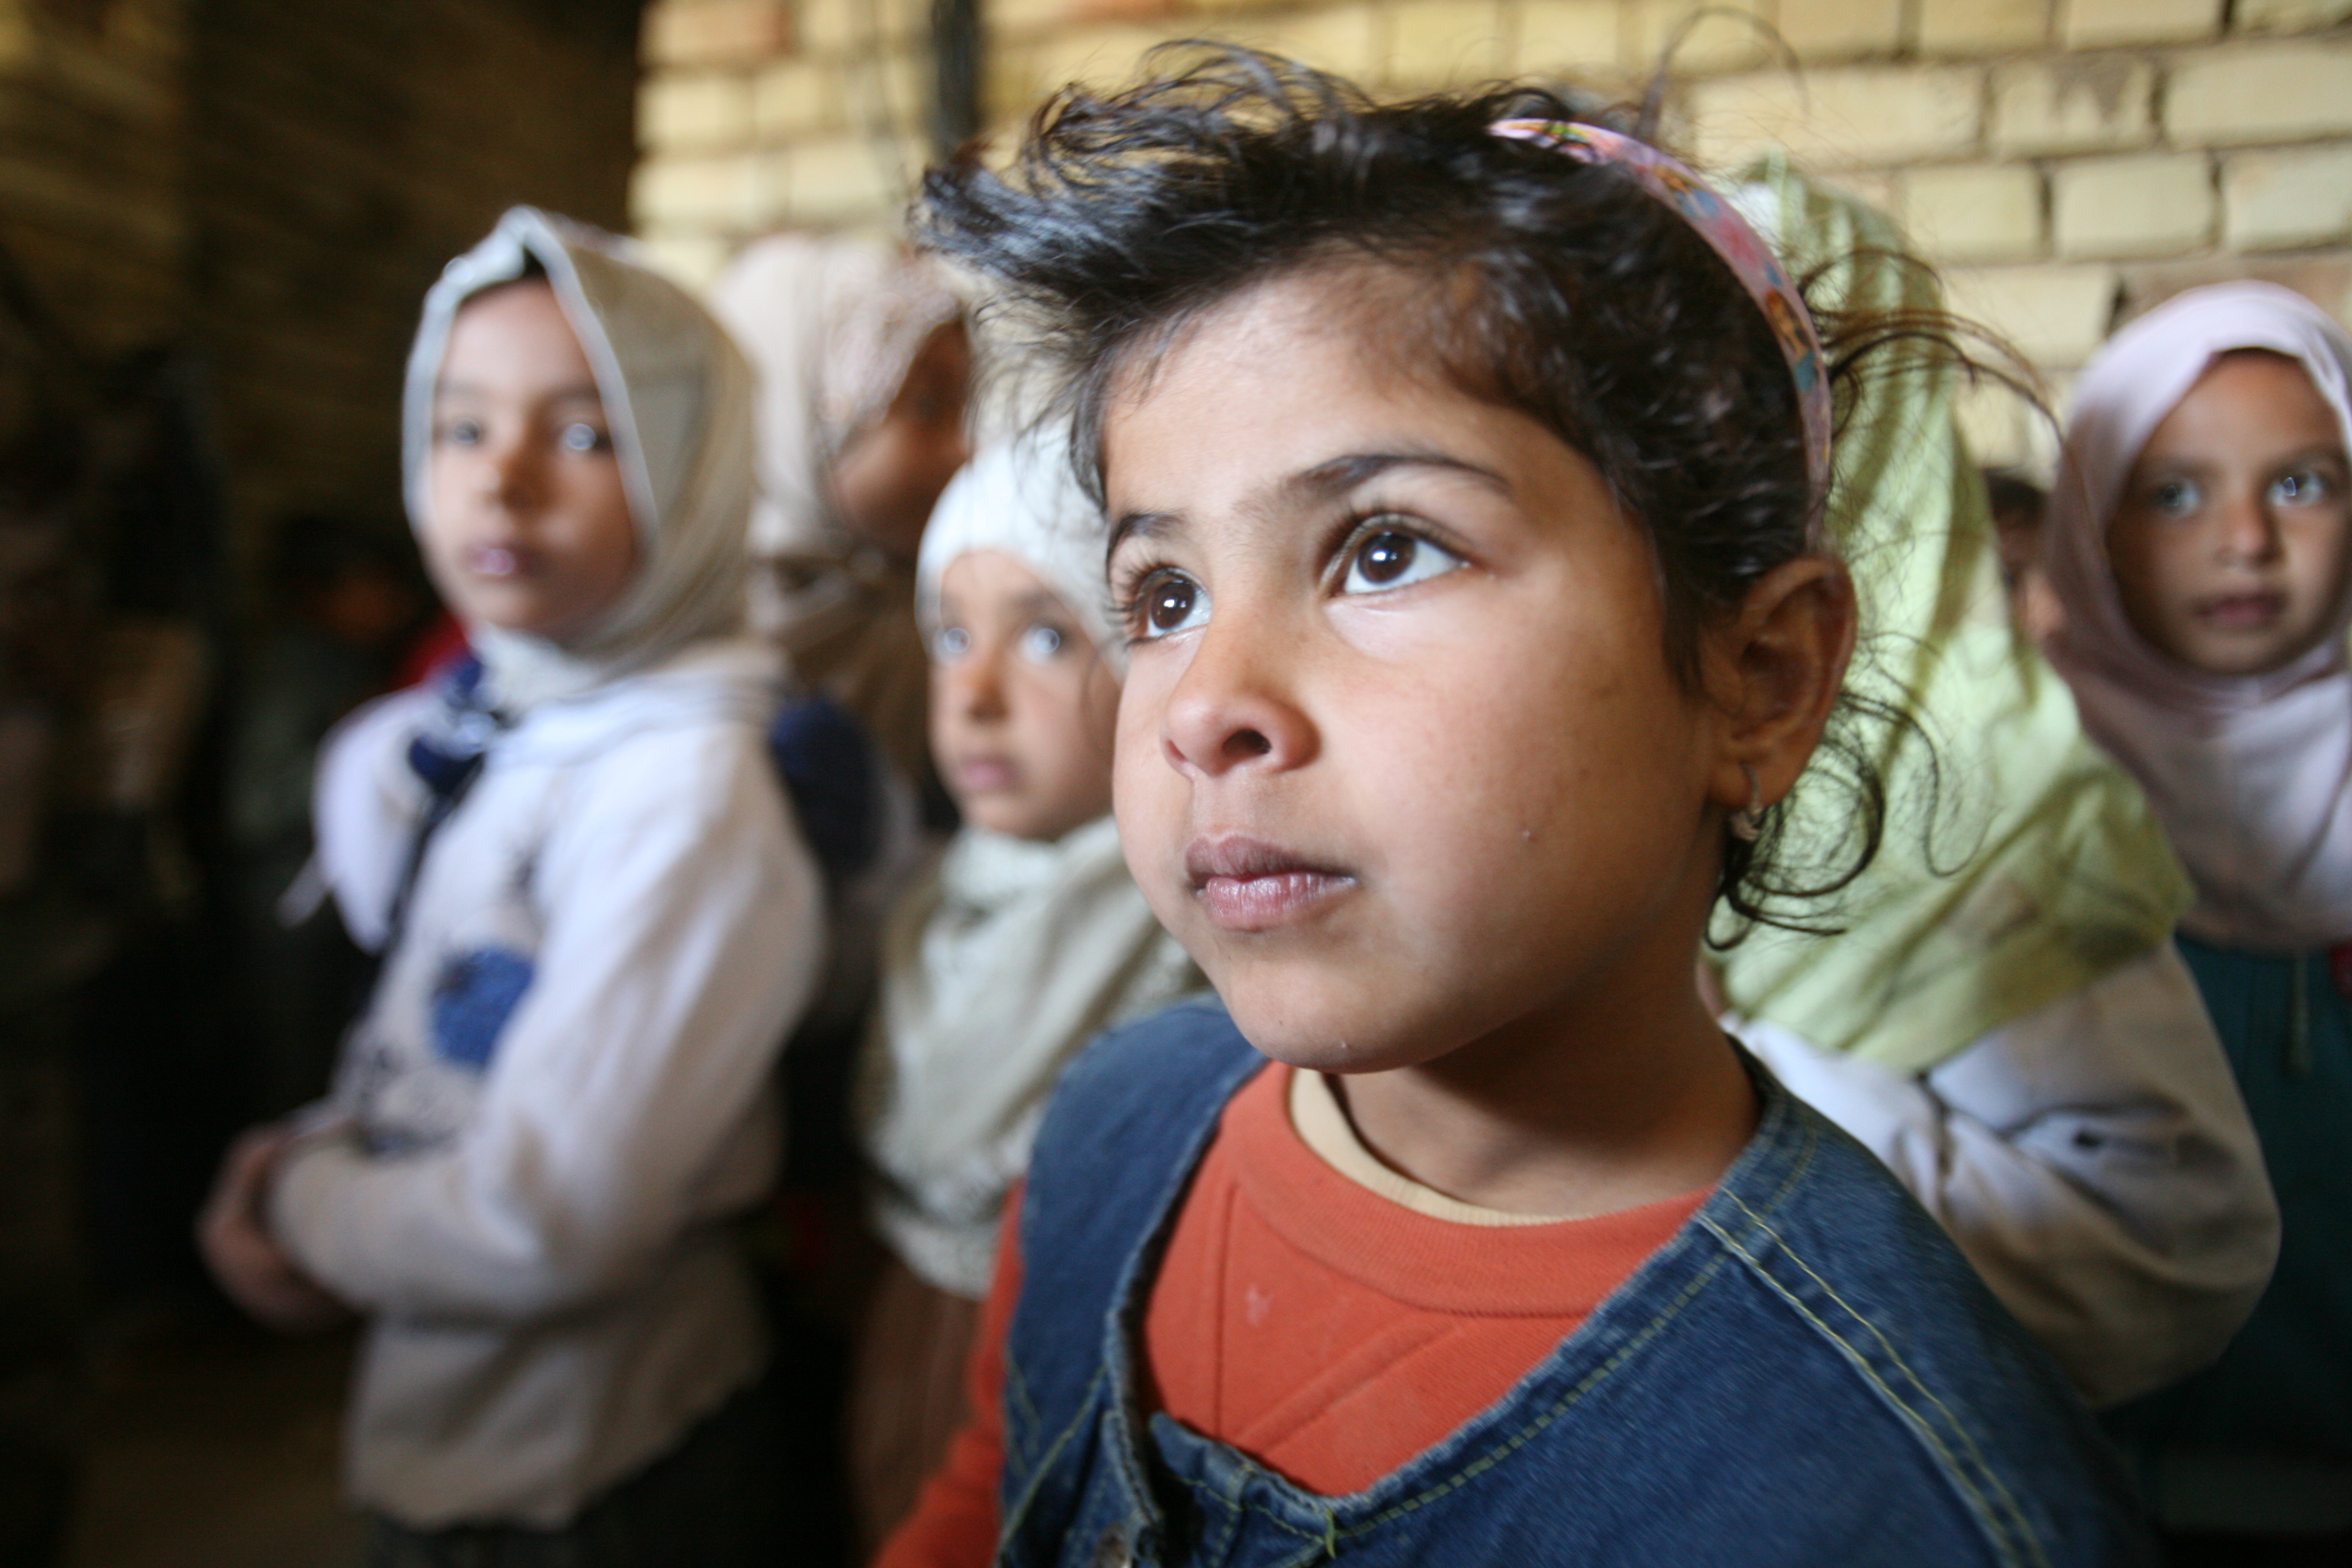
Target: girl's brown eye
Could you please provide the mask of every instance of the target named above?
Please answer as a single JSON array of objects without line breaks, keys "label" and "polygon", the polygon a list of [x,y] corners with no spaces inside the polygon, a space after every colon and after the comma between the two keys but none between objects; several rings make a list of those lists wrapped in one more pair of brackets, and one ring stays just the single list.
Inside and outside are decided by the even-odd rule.
[{"label": "girl's brown eye", "polygon": [[1368,594],[1400,588],[1438,577],[1465,564],[1454,552],[1402,529],[1386,529],[1365,535],[1348,555],[1341,591],[1346,594]]},{"label": "girl's brown eye", "polygon": [[1383,531],[1367,540],[1359,553],[1357,568],[1365,581],[1377,584],[1387,584],[1404,575],[1412,567],[1419,542],[1407,534]]},{"label": "girl's brown eye", "polygon": [[1145,637],[1163,637],[1190,627],[1206,612],[1207,596],[1195,582],[1172,573],[1160,575],[1147,584],[1140,596],[1141,620]]}]

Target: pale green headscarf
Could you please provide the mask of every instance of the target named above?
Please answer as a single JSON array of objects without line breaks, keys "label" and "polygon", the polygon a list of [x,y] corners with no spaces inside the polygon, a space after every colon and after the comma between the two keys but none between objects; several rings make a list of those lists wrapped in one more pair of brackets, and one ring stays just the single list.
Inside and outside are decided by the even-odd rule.
[{"label": "pale green headscarf", "polygon": [[[1862,1056],[1900,1071],[1924,1072],[1991,1030],[2042,1008],[2166,940],[2191,899],[2190,887],[2137,785],[2084,738],[2069,689],[2010,622],[1993,566],[1986,493],[1954,419],[1958,367],[1931,360],[1875,379],[1853,397],[1842,385],[1829,532],[1854,572],[1864,637],[1850,685],[1907,712],[1926,733],[1897,727],[1870,739],[1891,803],[1889,831],[1875,860],[1833,912],[1843,933],[1823,938],[1760,928],[1721,958],[1726,998],[1737,1014],[1776,1022],[1825,1050]],[[1885,216],[1802,178],[1775,154],[1745,170],[1731,197],[1801,279],[1827,258],[1843,258],[1808,294],[1818,306],[1939,310],[1941,290],[1924,270],[1893,259],[1910,247]],[[1845,803],[1801,786],[1792,800],[1786,850],[1792,863],[1831,855],[1852,836]],[[1927,746],[1941,763],[1941,795],[1932,796]]]}]

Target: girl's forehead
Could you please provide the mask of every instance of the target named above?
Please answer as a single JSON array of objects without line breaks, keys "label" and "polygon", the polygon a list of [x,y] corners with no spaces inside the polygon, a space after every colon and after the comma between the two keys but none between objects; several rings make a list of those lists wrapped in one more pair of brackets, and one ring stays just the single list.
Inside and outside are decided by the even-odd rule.
[{"label": "girl's forehead", "polygon": [[940,584],[941,595],[971,606],[1016,605],[1026,606],[1042,599],[1059,605],[1060,599],[1038,571],[1030,563],[1010,551],[992,547],[968,551],[952,558],[941,571]]},{"label": "girl's forehead", "polygon": [[551,288],[543,279],[521,279],[471,297],[453,317],[436,382],[436,391],[533,389],[587,398],[601,396],[588,357]]},{"label": "girl's forehead", "polygon": [[2239,443],[2258,438],[2262,444],[2327,444],[2342,448],[2347,437],[2341,421],[2300,360],[2265,349],[2241,349],[2216,355],[2153,429],[2140,454],[2143,462],[2171,448]]},{"label": "girl's forehead", "polygon": [[1368,497],[1391,475],[1428,500],[1427,484],[1470,485],[1541,510],[1538,497],[1565,484],[1565,469],[1590,470],[1591,459],[1532,412],[1466,385],[1426,322],[1426,304],[1410,300],[1385,310],[1402,275],[1382,267],[1369,279],[1295,275],[1268,284],[1204,317],[1104,406],[1099,452],[1111,540],[1154,536],[1207,515],[1272,520],[1319,515],[1345,496]]},{"label": "girl's forehead", "polygon": [[1125,348],[1106,383],[1105,413],[1150,397],[1172,367],[1254,363],[1273,351],[1272,344],[1314,342],[1340,345],[1359,360],[1366,374],[1378,378],[1430,376],[1438,322],[1465,302],[1444,298],[1459,289],[1433,287],[1433,281],[1400,265],[1364,258],[1340,257],[1293,267],[1254,279],[1178,316],[1158,330],[1140,332]]}]

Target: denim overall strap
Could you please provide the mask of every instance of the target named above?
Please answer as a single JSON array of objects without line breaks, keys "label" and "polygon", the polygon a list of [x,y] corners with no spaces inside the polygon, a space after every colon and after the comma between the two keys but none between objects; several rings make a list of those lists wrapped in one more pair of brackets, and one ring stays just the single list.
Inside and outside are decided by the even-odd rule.
[{"label": "denim overall strap", "polygon": [[[1132,1288],[1154,1272],[1168,1226],[1231,1096],[1264,1063],[1213,998],[1181,1004],[1097,1039],[1066,1069],[1041,1128],[1024,1195],[1021,1231],[1025,1283],[1008,1331],[1004,1380],[1006,1462],[1001,1488],[1002,1562],[1054,1562],[1094,1462],[1119,1463],[1132,1444],[1097,1445],[1095,1428],[1106,1415],[1124,1430],[1134,1412],[1104,1410],[1115,1382],[1110,1364],[1139,1329],[1116,1310],[1120,1302],[1148,1300],[1148,1289]],[[1139,1504],[1147,1488],[1129,1473],[1115,1489]],[[1028,1526],[1052,1521],[1040,1540]]]}]

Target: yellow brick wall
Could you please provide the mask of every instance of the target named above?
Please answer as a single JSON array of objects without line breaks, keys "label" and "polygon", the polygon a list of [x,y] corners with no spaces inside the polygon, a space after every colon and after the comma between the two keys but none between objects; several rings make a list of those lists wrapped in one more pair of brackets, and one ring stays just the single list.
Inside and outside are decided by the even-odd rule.
[{"label": "yellow brick wall", "polygon": [[182,68],[186,45],[183,0],[122,0],[79,25],[27,0],[0,0],[0,242],[42,301],[79,342],[105,351],[157,337],[179,319],[186,305],[191,226],[184,195],[185,100]]},{"label": "yellow brick wall", "polygon": [[[1217,35],[1279,49],[1379,88],[1402,90],[1504,74],[1548,74],[1620,94],[1637,89],[1676,33],[1672,136],[1704,165],[1723,168],[1773,142],[1890,210],[1947,273],[1957,302],[2018,342],[2058,388],[2118,321],[2179,289],[2221,277],[2263,276],[2291,284],[2352,320],[2352,0],[1752,0],[1705,7],[1692,0],[982,0],[988,43],[983,100],[1001,134],[1060,82],[1124,79],[1145,47],[1166,38]],[[922,0],[656,0],[647,15],[632,214],[638,229],[684,276],[709,278],[746,238],[779,226],[892,225],[925,154],[920,130],[928,74]],[[2028,460],[2043,438],[2014,405],[1988,398],[1971,413],[1980,447],[1995,460]]]}]

